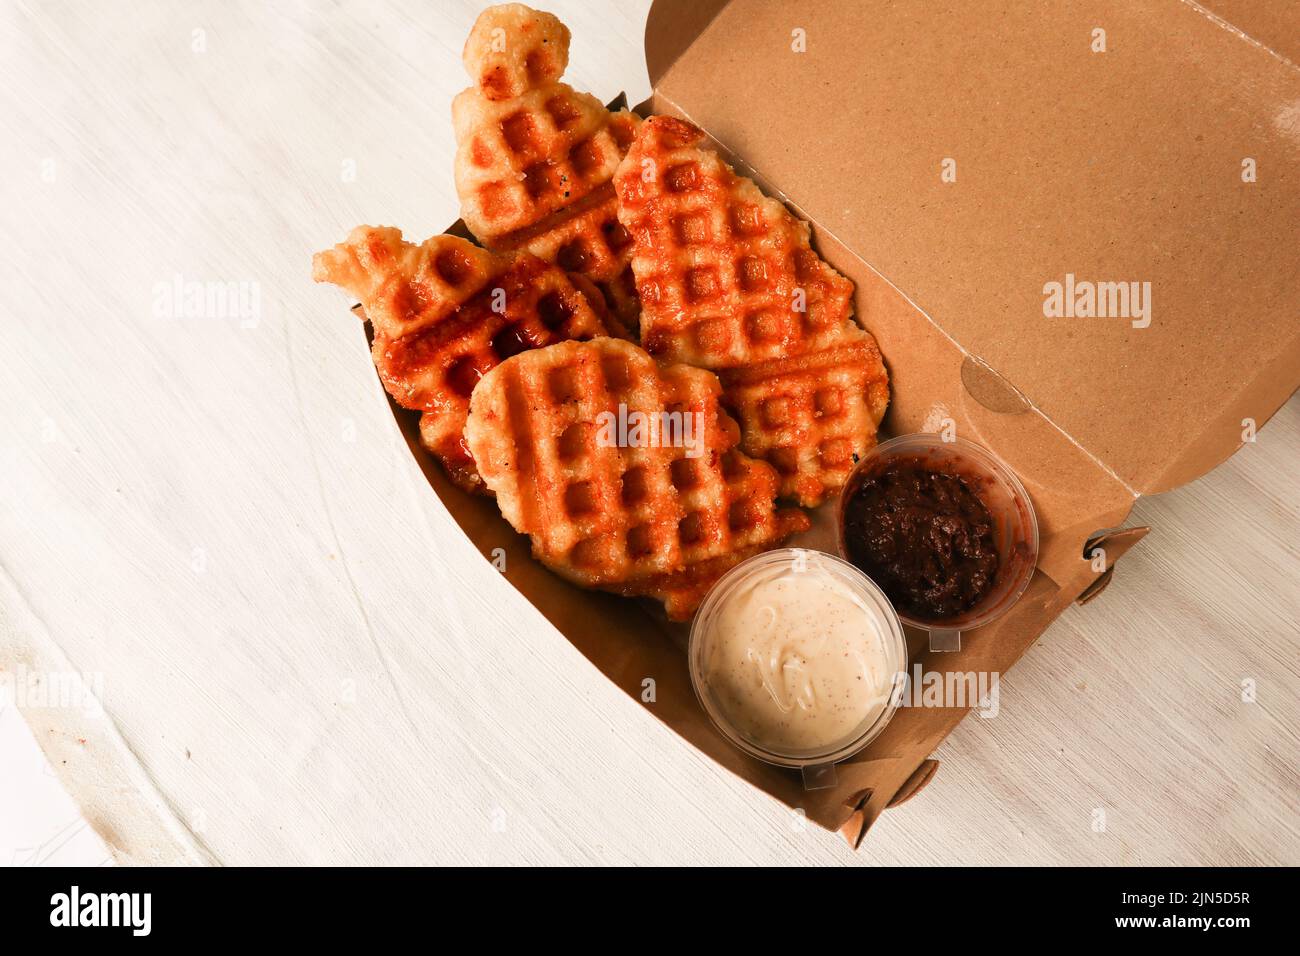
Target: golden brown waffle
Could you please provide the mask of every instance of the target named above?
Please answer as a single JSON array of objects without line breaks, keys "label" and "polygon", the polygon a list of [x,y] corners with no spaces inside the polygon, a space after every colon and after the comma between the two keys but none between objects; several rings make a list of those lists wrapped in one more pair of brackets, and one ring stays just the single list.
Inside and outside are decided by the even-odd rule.
[{"label": "golden brown waffle", "polygon": [[[738,562],[809,526],[808,516],[798,509],[776,510],[777,476],[771,467],[736,450],[737,424],[719,407],[720,385],[713,373],[683,365],[661,366],[639,347],[627,342],[602,337],[588,342],[566,342],[518,355],[489,372],[473,393],[466,438],[483,477],[512,526],[531,537],[535,556],[562,576],[583,586],[660,599],[672,620],[688,619],[714,581]],[[692,415],[693,433],[660,429],[658,441],[616,430],[621,408],[624,423],[636,422],[635,416]],[[671,443],[671,435],[694,438],[691,443]]]},{"label": "golden brown waffle", "polygon": [[591,279],[601,290],[617,320],[634,330],[639,309],[629,268],[630,245],[617,217],[612,177],[633,136],[639,118],[626,110],[611,113],[594,97],[557,81],[567,66],[569,31],[557,18],[517,3],[489,7],[477,20],[466,43],[463,60],[475,85],[458,95],[451,110],[458,147],[455,163],[456,184],[466,225],[485,247],[499,251],[522,249]]},{"label": "golden brown waffle", "polygon": [[770,461],[781,477],[781,494],[811,508],[842,487],[861,455],[875,444],[876,431],[889,402],[889,386],[875,340],[866,333],[852,336],[845,344],[746,367],[719,371],[726,403],[742,423],[742,447],[747,454]]},{"label": "golden brown waffle", "polygon": [[810,247],[810,229],[773,198],[765,197],[751,180],[739,176],[714,152],[700,147],[705,134],[689,122],[659,115],[644,121],[615,178],[620,219],[633,241],[632,265],[642,305],[641,343],[658,358],[718,370],[724,384],[724,399],[740,420],[743,450],[774,463],[781,477],[781,495],[813,507],[842,486],[857,457],[874,445],[876,431],[888,401],[887,375],[874,340],[852,320],[852,283],[829,267]]},{"label": "golden brown waffle", "polygon": [[361,226],[353,230],[345,242],[313,257],[313,279],[338,284],[357,298],[374,329],[372,356],[386,390],[401,406],[422,411],[420,428],[423,444],[440,459],[452,480],[467,491],[485,491],[463,436],[472,390],[484,375],[513,354],[572,338],[586,338],[607,333],[599,313],[561,270],[525,252],[499,257],[453,235],[437,235],[418,245],[404,241],[397,228]]}]

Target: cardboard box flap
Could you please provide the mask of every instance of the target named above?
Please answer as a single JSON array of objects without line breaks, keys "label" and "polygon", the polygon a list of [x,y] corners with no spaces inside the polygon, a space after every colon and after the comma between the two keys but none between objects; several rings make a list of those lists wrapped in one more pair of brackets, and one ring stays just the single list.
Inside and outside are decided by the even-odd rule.
[{"label": "cardboard box flap", "polygon": [[[1295,286],[1300,270],[1300,68],[1223,20],[1181,0],[1047,6],[828,2],[796,7],[753,1],[656,0],[647,28],[647,56],[658,95],[703,127],[804,216],[900,289],[958,346],[1002,378],[1134,494],[1161,491],[1196,477],[1228,457],[1300,384],[1300,330]],[[1256,28],[1279,31],[1300,17],[1296,10],[1257,18]]]},{"label": "cardboard box flap", "polygon": [[1199,4],[1208,15],[1221,19],[1227,27],[1239,31],[1246,37],[1295,64],[1300,64],[1300,6],[1294,1],[1280,3],[1257,0],[1199,0]]},{"label": "cardboard box flap", "polygon": [[655,2],[648,14],[645,32],[645,43],[647,70],[652,87],[657,86],[662,77],[678,58],[704,31],[716,16],[727,5],[727,0],[699,0],[699,2]]}]

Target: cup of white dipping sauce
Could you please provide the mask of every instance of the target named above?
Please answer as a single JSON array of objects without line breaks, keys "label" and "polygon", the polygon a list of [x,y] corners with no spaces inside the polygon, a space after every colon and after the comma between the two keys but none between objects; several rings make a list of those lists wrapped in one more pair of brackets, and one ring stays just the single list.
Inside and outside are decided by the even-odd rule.
[{"label": "cup of white dipping sauce", "polygon": [[755,556],[737,565],[713,586],[692,623],[689,648],[690,675],[700,703],[722,734],[743,751],[772,764],[802,768],[808,788],[834,785],[832,765],[862,749],[881,732],[895,712],[907,665],[907,651],[902,625],[884,593],[856,567],[830,554],[800,549],[779,549]]}]

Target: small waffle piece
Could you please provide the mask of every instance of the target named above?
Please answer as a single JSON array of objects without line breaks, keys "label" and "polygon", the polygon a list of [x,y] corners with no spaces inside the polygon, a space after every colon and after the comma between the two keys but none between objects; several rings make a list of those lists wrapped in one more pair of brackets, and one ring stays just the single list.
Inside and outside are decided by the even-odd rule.
[{"label": "small waffle piece", "polygon": [[769,461],[781,476],[781,495],[812,507],[843,486],[861,455],[875,444],[875,434],[889,402],[888,382],[876,343],[869,334],[855,335],[841,345],[749,366],[719,371],[726,404],[743,424],[742,446],[747,454]]},{"label": "small waffle piece", "polygon": [[535,557],[566,578],[583,586],[660,599],[672,620],[689,619],[713,582],[736,563],[809,526],[808,516],[798,509],[776,509],[777,476],[771,467],[738,451],[736,423],[719,406],[720,384],[712,373],[683,365],[661,366],[639,347],[620,340],[601,338],[586,342],[566,342],[514,356],[488,373],[474,391],[465,435],[483,477],[512,526],[531,537]]},{"label": "small waffle piece", "polygon": [[689,122],[658,115],[643,122],[615,178],[620,218],[633,242],[632,266],[642,305],[640,332],[644,347],[658,358],[718,370],[724,386],[724,399],[740,420],[743,450],[773,463],[781,474],[781,495],[812,507],[842,487],[855,460],[875,443],[876,431],[888,401],[887,375],[874,340],[852,319],[852,283],[830,267],[810,247],[810,228],[701,144],[705,134]]},{"label": "small waffle piece", "polygon": [[423,444],[440,459],[454,483],[469,491],[485,491],[463,436],[472,390],[485,374],[513,354],[572,338],[586,338],[607,333],[599,312],[561,270],[525,252],[498,256],[451,235],[437,235],[418,245],[405,241],[397,228],[361,226],[353,230],[345,242],[313,257],[313,278],[341,286],[357,298],[374,329],[372,357],[387,390],[401,406],[422,411],[420,428]]},{"label": "small waffle piece", "polygon": [[490,6],[477,20],[465,45],[464,63],[475,85],[456,96],[451,113],[458,146],[454,174],[465,223],[484,246],[499,251],[522,249],[591,279],[603,293],[615,317],[627,328],[635,328],[638,305],[629,266],[630,244],[617,216],[612,177],[631,141],[639,118],[626,110],[611,113],[595,98],[558,81],[568,63],[569,31],[556,17],[519,4]]}]

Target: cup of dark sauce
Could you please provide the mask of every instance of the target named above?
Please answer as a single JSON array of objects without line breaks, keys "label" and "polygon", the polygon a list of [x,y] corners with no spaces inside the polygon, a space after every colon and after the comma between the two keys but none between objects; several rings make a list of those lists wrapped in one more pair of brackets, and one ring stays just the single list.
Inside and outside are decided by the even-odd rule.
[{"label": "cup of dark sauce", "polygon": [[1017,476],[988,449],[961,438],[945,442],[939,435],[920,433],[898,437],[878,445],[860,461],[844,486],[839,502],[837,524],[841,556],[867,574],[886,593],[903,623],[929,631],[931,651],[960,651],[961,633],[985,625],[1007,611],[1023,593],[1032,578],[1038,555],[1038,528],[1032,502]]}]

